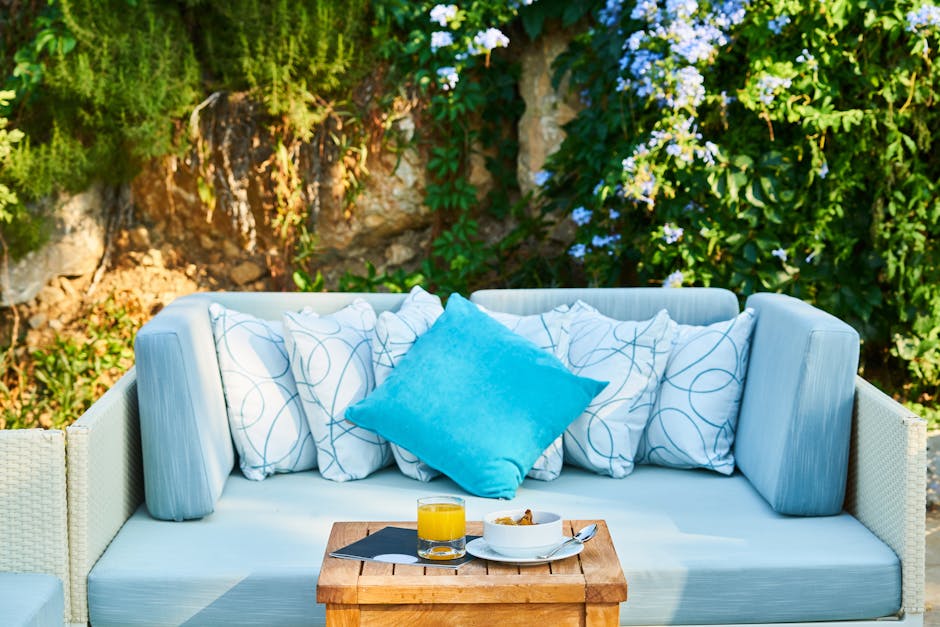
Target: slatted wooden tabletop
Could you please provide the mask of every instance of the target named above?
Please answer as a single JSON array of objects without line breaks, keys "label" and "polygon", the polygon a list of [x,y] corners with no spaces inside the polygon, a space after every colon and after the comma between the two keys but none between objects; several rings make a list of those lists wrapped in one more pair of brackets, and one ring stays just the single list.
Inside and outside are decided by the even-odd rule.
[{"label": "slatted wooden tabletop", "polygon": [[[468,626],[521,625],[528,627],[617,625],[619,621],[619,603],[627,599],[627,585],[605,521],[565,521],[565,532],[570,535],[591,522],[598,523],[598,532],[579,555],[542,565],[518,566],[476,559],[456,569],[394,564],[334,558],[329,553],[388,525],[415,528],[416,522],[338,522],[333,525],[317,586],[317,601],[326,604],[327,627],[362,625],[377,626],[464,625]],[[482,522],[467,522],[467,534],[482,535]]]}]

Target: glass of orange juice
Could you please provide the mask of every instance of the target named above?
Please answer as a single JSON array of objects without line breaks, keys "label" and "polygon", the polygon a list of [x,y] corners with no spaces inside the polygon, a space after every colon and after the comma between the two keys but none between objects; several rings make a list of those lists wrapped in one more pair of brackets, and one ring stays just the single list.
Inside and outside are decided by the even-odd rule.
[{"label": "glass of orange juice", "polygon": [[448,560],[463,557],[466,552],[466,533],[465,504],[462,498],[451,496],[431,496],[418,499],[417,522],[417,552],[420,557],[433,560]]}]

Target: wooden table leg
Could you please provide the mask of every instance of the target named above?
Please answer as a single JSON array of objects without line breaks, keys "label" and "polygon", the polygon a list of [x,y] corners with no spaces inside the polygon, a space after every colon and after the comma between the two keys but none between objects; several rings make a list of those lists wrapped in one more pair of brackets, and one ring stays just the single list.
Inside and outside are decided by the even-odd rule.
[{"label": "wooden table leg", "polygon": [[620,603],[586,603],[585,608],[585,621],[586,627],[617,627],[619,624],[619,617]]},{"label": "wooden table leg", "polygon": [[358,627],[360,624],[360,610],[358,605],[326,604],[326,623],[327,627]]}]

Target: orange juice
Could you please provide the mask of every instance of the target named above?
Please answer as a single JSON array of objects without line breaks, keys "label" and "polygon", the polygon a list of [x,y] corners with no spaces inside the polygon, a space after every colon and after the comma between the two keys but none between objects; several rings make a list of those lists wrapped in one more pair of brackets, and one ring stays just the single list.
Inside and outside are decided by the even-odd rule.
[{"label": "orange juice", "polygon": [[465,535],[465,510],[463,505],[454,503],[427,503],[419,506],[417,518],[418,536],[426,540],[443,541],[453,540]]},{"label": "orange juice", "polygon": [[461,558],[466,554],[465,517],[465,505],[462,498],[450,496],[418,498],[417,527],[417,554],[422,558],[434,560],[448,560]]}]

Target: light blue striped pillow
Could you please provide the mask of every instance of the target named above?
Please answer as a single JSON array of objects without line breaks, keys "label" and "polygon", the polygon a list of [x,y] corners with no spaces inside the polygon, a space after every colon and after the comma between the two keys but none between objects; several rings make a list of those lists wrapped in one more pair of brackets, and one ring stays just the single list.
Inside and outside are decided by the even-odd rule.
[{"label": "light blue striped pillow", "polygon": [[377,317],[373,309],[364,299],[356,299],[353,303],[334,313],[321,316],[309,311],[284,314],[286,341],[292,369],[309,426],[316,443],[319,469],[322,476],[337,482],[363,478],[392,461],[388,442],[373,432],[355,425],[344,418],[346,408],[365,398],[374,388],[371,341]]},{"label": "light blue striped pillow", "polygon": [[242,472],[248,479],[260,480],[276,472],[293,472],[317,467],[316,449],[302,409],[284,341],[282,324],[278,321],[268,321],[212,303],[209,309],[230,428]]},{"label": "light blue striped pillow", "polygon": [[566,461],[604,475],[621,478],[632,472],[641,437],[651,411],[670,351],[676,325],[664,309],[651,319],[642,321],[620,321],[609,318],[594,310],[583,307],[573,317],[570,324],[569,369],[579,376],[608,381],[607,387],[595,397],[581,415],[573,421],[564,434],[564,455]]},{"label": "light blue striped pillow", "polygon": [[[372,342],[372,357],[376,387],[383,383],[421,335],[429,329],[444,311],[439,297],[428,293],[419,286],[415,286],[402,303],[397,312],[386,311],[379,314],[375,326]],[[409,477],[426,482],[440,475],[438,471],[430,467],[411,452],[394,443],[389,443],[396,463],[403,474]]]},{"label": "light blue striped pillow", "polygon": [[735,465],[732,449],[748,360],[751,334],[756,316],[751,308],[746,310],[733,319],[704,326],[678,325],[678,331],[656,402],[641,443],[639,457],[642,463],[681,468],[707,468],[729,476]]}]

